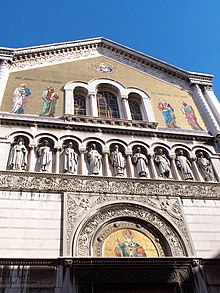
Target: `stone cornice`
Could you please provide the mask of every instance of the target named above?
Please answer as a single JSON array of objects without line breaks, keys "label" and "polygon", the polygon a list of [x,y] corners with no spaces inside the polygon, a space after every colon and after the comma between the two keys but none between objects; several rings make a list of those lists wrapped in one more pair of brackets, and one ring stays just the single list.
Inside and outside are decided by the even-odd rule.
[{"label": "stone cornice", "polygon": [[155,122],[133,121],[121,119],[108,119],[98,117],[86,116],[77,116],[75,115],[57,118],[44,117],[33,115],[17,115],[6,112],[0,112],[0,121],[1,125],[9,125],[27,127],[51,128],[55,129],[72,130],[87,131],[97,133],[97,132],[117,134],[136,135],[154,137],[162,138],[166,138],[186,140],[209,141],[213,141],[215,138],[205,131],[196,131],[184,129],[157,128],[158,124]]},{"label": "stone cornice", "polygon": [[12,70],[25,68],[26,67],[47,65],[53,62],[63,62],[73,60],[81,57],[85,58],[91,56],[102,54],[117,60],[120,55],[120,60],[124,62],[128,59],[130,65],[136,64],[136,66],[142,70],[145,68],[158,72],[160,78],[166,76],[171,83],[173,78],[182,80],[183,84],[179,85],[184,87],[184,83],[191,82],[193,79],[199,83],[210,85],[213,77],[212,75],[189,72],[142,53],[116,43],[104,38],[94,38],[85,40],[69,42],[57,43],[49,45],[38,46],[18,49],[12,49],[2,48],[2,52],[10,51],[10,60],[13,53]]},{"label": "stone cornice", "polygon": [[184,198],[203,199],[220,199],[220,183],[209,183],[193,181],[160,180],[152,179],[119,178],[115,177],[84,176],[60,174],[19,172],[7,171],[0,171],[0,190],[21,191],[30,191],[53,192],[83,192],[88,193],[111,194],[125,195],[125,197],[130,195],[153,196],[168,196]]},{"label": "stone cornice", "polygon": [[[9,266],[13,265],[36,266],[54,266],[63,265],[67,267],[71,267],[73,266],[78,268],[88,266],[94,267],[94,265],[98,266],[113,265],[120,265],[124,266],[128,265],[145,266],[147,265],[152,266],[167,266],[178,267],[179,265],[190,266],[194,266],[194,263],[200,263],[204,260],[202,258],[180,257],[167,257],[149,258],[151,257],[145,258],[129,258],[107,257],[67,257],[69,258],[63,257],[58,258],[48,259],[32,258],[26,259],[18,258],[0,258],[0,265]],[[219,263],[219,260],[215,261]]]}]

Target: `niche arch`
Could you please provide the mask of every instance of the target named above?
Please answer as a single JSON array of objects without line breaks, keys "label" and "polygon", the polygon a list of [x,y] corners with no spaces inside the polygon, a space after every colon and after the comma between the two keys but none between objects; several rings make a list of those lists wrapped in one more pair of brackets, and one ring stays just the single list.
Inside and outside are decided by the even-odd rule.
[{"label": "niche arch", "polygon": [[[133,232],[141,233],[151,241],[152,246],[154,245],[158,257],[169,256],[176,256],[180,257],[192,254],[192,248],[187,240],[188,240],[188,236],[184,235],[178,228],[161,214],[153,209],[152,208],[131,202],[120,202],[111,203],[94,209],[92,213],[85,213],[83,218],[78,225],[75,231],[72,231],[70,246],[72,249],[72,256],[85,257],[91,256],[96,257],[104,257],[110,255],[105,255],[103,245],[105,245],[107,238],[114,232],[127,229]],[[116,255],[112,255],[113,258]]]}]

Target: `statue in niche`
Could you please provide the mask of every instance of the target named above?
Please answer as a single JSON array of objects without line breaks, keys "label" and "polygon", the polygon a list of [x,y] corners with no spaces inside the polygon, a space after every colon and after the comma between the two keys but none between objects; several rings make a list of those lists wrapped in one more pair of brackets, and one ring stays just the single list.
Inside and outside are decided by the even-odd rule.
[{"label": "statue in niche", "polygon": [[199,124],[195,115],[195,113],[192,107],[185,102],[184,101],[180,101],[180,102],[182,105],[181,110],[188,123],[194,131],[195,130],[203,130]]},{"label": "statue in niche", "polygon": [[172,179],[172,176],[170,166],[170,162],[166,155],[164,154],[163,149],[160,148],[158,151],[158,152],[155,157],[155,162],[158,164],[159,172],[160,173],[159,176],[166,179]]},{"label": "statue in niche", "polygon": [[18,114],[22,114],[24,113],[24,109],[29,98],[31,94],[30,89],[29,89],[27,84],[26,83],[22,83],[14,90],[13,97],[13,104],[11,112],[14,113]]},{"label": "statue in niche", "polygon": [[55,87],[51,86],[49,87],[43,91],[42,96],[42,111],[40,115],[41,116],[50,117],[54,117],[55,115],[56,104],[59,97],[55,91]]},{"label": "statue in niche", "polygon": [[210,160],[206,159],[203,152],[201,150],[198,154],[197,159],[197,164],[202,175],[205,181],[214,181],[214,173]]},{"label": "statue in niche", "polygon": [[9,162],[9,168],[13,170],[22,171],[26,169],[27,163],[27,155],[28,153],[26,147],[25,147],[23,138],[18,138],[18,139],[17,143],[13,146],[10,153]]},{"label": "statue in niche", "polygon": [[62,154],[63,164],[63,172],[66,173],[75,173],[77,168],[78,159],[78,155],[75,151],[73,147],[73,143],[71,142],[69,142],[67,146],[64,149]]},{"label": "statue in niche", "polygon": [[121,152],[119,150],[119,146],[117,145],[114,146],[114,150],[111,154],[110,159],[111,157],[111,161],[114,171],[114,175],[117,176],[124,176],[124,172],[126,164],[126,162],[125,158]]},{"label": "statue in niche", "polygon": [[52,154],[48,140],[44,140],[42,146],[41,145],[37,151],[38,160],[39,166],[39,170],[43,172],[48,172],[51,164],[52,162]]},{"label": "statue in niche", "polygon": [[189,160],[188,160],[186,156],[185,157],[182,150],[180,150],[176,158],[176,164],[179,169],[180,169],[182,176],[184,180],[193,180],[193,176],[191,168],[191,164]]},{"label": "statue in niche", "polygon": [[96,144],[94,142],[90,147],[90,149],[88,153],[87,152],[87,157],[90,168],[90,174],[94,175],[98,175],[100,171],[101,166],[102,156],[98,151],[96,148]]},{"label": "statue in niche", "polygon": [[136,148],[136,153],[132,156],[132,160],[133,162],[136,167],[137,172],[140,178],[141,177],[148,177],[148,168],[147,170],[148,161],[147,157],[143,154],[141,152],[141,148],[139,147]]}]

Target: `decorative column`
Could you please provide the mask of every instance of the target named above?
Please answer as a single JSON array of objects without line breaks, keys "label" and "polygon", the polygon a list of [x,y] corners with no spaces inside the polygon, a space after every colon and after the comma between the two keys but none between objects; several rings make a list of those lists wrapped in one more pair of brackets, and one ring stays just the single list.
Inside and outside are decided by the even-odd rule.
[{"label": "decorative column", "polygon": [[29,164],[28,171],[30,172],[34,172],[35,168],[36,159],[35,158],[35,150],[36,146],[37,145],[33,144],[28,147],[30,147],[29,160]]},{"label": "decorative column", "polygon": [[204,181],[204,179],[201,175],[199,171],[198,167],[196,163],[196,157],[195,155],[191,157],[192,163],[191,161],[193,174],[196,180],[200,181]]},{"label": "decorative column", "polygon": [[79,161],[79,166],[78,171],[79,169],[79,175],[84,175],[85,173],[84,171],[85,167],[84,169],[85,163],[85,159],[86,149],[84,148],[79,148],[80,155],[79,158],[78,163]]},{"label": "decorative column", "polygon": [[98,117],[98,111],[97,104],[96,93],[89,93],[90,109],[90,115],[96,117]]},{"label": "decorative column", "polygon": [[142,102],[143,108],[142,106],[144,116],[143,119],[150,122],[156,122],[156,121],[153,110],[151,104],[150,99],[146,97],[142,97]]},{"label": "decorative column", "polygon": [[60,146],[56,146],[55,149],[55,173],[58,174],[60,173],[60,156],[61,148]]},{"label": "decorative column", "polygon": [[106,176],[110,176],[110,172],[109,161],[109,150],[105,149],[103,151],[103,175]]},{"label": "decorative column", "polygon": [[56,288],[54,289],[54,293],[63,293],[63,265],[57,265],[56,274]]},{"label": "decorative column", "polygon": [[121,102],[123,107],[124,119],[128,120],[132,120],[131,112],[130,111],[130,107],[128,101],[128,96],[122,96],[121,98]]},{"label": "decorative column", "polygon": [[0,107],[3,99],[3,98],[7,82],[9,74],[9,66],[10,66],[7,60],[0,60]]},{"label": "decorative column", "polygon": [[174,154],[170,155],[171,161],[171,169],[174,179],[181,180],[182,180],[181,176],[180,176],[175,162],[176,156],[177,155]]},{"label": "decorative column", "polygon": [[66,88],[65,91],[65,96],[64,111],[64,115],[74,115],[74,100],[73,89]]},{"label": "decorative column", "polygon": [[216,97],[211,85],[209,85],[204,86],[204,87],[206,99],[218,123],[220,124],[220,115],[219,106],[219,102],[217,98],[218,97]]},{"label": "decorative column", "polygon": [[153,178],[154,178],[158,179],[158,175],[156,170],[154,162],[154,158],[155,156],[153,152],[152,151],[148,153],[150,157],[149,162],[149,166],[151,171],[152,177]]},{"label": "decorative column", "polygon": [[134,171],[132,162],[131,158],[132,154],[132,151],[128,149],[126,152],[126,156],[127,156],[126,162],[127,168],[126,167],[127,171],[127,177],[132,177],[130,178],[134,177]]},{"label": "decorative column", "polygon": [[192,87],[195,99],[194,99],[197,105],[199,110],[202,114],[203,118],[208,126],[208,130],[210,130],[215,136],[216,132],[220,131],[219,125],[218,124],[207,103],[204,97],[201,89],[199,85],[197,84],[193,84]]}]

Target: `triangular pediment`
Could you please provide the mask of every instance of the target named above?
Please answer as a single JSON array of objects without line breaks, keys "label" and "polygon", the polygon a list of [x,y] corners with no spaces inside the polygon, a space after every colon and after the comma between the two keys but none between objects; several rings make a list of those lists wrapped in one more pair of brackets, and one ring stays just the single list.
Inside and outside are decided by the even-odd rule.
[{"label": "triangular pediment", "polygon": [[142,91],[149,97],[154,112],[155,120],[159,123],[159,127],[166,127],[164,119],[158,106],[161,100],[165,100],[170,103],[175,111],[177,119],[177,126],[180,128],[190,128],[186,121],[182,119],[183,115],[180,104],[183,101],[189,102],[195,111],[202,129],[206,128],[193,100],[191,86],[192,82],[196,81],[198,83],[209,85],[212,81],[213,76],[202,74],[189,72],[181,69],[162,61],[111,41],[104,38],[96,38],[79,41],[68,42],[18,49],[13,49],[1,48],[0,55],[8,60],[9,67],[10,72],[1,107],[1,112],[11,112],[12,100],[14,90],[20,83],[26,83],[31,91],[31,97],[26,105],[25,113],[35,115],[39,115],[41,112],[42,103],[41,99],[42,91],[49,86],[55,87],[59,97],[56,108],[56,117],[63,116],[64,90],[66,84],[79,81],[88,84],[93,80],[98,79],[103,79],[116,81],[122,85],[126,89],[134,88]]}]

